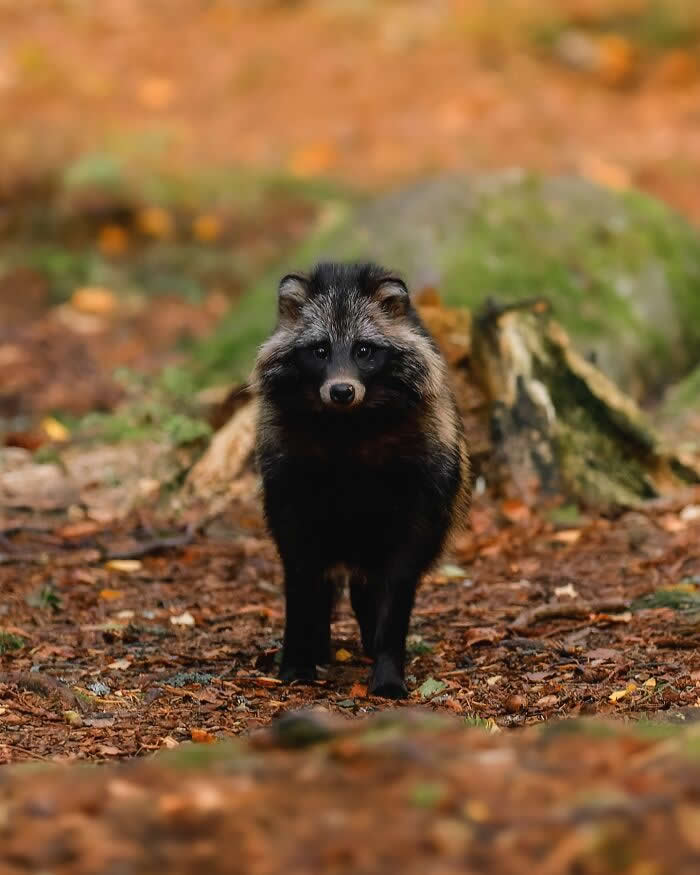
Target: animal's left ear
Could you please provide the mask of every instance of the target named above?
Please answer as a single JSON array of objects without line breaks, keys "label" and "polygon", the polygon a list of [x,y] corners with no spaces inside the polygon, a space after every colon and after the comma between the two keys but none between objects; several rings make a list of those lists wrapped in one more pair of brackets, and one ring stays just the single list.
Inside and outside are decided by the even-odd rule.
[{"label": "animal's left ear", "polygon": [[396,317],[404,316],[408,311],[410,307],[410,302],[408,290],[404,282],[400,278],[391,277],[383,280],[375,292],[375,297],[379,302],[383,309],[389,314]]}]

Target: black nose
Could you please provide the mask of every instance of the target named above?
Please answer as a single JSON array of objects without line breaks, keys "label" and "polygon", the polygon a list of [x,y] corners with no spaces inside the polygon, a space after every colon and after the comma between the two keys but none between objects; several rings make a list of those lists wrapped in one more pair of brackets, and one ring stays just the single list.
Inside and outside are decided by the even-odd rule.
[{"label": "black nose", "polygon": [[330,397],[333,402],[344,405],[351,403],[355,396],[355,389],[351,384],[345,383],[336,383],[331,386],[330,391]]}]

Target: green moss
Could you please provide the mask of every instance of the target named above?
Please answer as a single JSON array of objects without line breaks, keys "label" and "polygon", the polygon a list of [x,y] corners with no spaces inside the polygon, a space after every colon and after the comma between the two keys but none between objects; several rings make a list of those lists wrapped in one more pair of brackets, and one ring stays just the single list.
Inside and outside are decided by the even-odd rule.
[{"label": "green moss", "polygon": [[25,640],[21,637],[15,634],[6,631],[0,630],[0,655],[16,650],[21,649],[25,644]]}]

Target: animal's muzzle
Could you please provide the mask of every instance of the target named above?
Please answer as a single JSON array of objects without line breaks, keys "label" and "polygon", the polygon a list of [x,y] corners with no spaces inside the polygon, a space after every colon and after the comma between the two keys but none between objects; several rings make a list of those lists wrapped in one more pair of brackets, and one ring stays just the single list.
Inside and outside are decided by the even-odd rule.
[{"label": "animal's muzzle", "polygon": [[338,409],[354,407],[363,401],[365,393],[365,389],[363,384],[356,380],[348,378],[337,378],[328,381],[321,386],[320,394],[324,404]]}]

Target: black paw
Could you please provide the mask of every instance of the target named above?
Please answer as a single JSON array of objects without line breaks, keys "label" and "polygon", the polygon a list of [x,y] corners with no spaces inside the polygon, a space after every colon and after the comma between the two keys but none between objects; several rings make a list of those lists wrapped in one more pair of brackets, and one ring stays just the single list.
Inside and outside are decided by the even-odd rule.
[{"label": "black paw", "polygon": [[400,670],[394,660],[380,657],[373,670],[368,690],[369,694],[391,699],[403,699],[409,695]]},{"label": "black paw", "polygon": [[380,697],[393,700],[404,699],[408,697],[408,691],[404,682],[400,680],[392,680],[378,681],[373,679],[369,688],[369,694]]},{"label": "black paw", "polygon": [[316,666],[283,665],[280,670],[279,676],[282,683],[290,683],[294,681],[305,682],[311,682],[317,679]]}]

